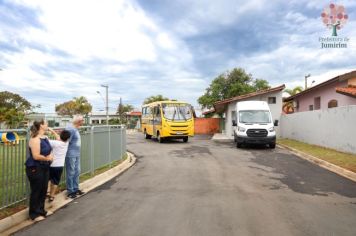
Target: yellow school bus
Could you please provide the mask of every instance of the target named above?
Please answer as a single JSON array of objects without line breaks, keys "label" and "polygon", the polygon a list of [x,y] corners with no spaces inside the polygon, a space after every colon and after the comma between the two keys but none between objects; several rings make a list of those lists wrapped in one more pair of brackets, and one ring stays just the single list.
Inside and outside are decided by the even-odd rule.
[{"label": "yellow school bus", "polygon": [[142,109],[141,126],[142,131],[146,139],[151,139],[149,138],[154,137],[161,143],[166,139],[183,139],[184,143],[188,141],[188,137],[194,137],[194,123],[193,110],[191,105],[185,102],[173,101],[160,101],[158,102],[154,102],[149,104],[143,105]]}]

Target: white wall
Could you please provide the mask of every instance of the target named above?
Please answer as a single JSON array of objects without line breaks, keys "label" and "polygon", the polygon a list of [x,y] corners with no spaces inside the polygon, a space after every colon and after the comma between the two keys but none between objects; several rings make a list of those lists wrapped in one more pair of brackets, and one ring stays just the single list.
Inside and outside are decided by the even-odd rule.
[{"label": "white wall", "polygon": [[281,116],[281,137],[292,139],[311,144],[327,147],[345,152],[354,153],[356,154],[356,105],[347,106],[314,111],[300,112]]},{"label": "white wall", "polygon": [[[280,118],[282,111],[282,91],[277,91],[279,92],[275,92],[257,96],[242,100],[238,100],[241,101],[264,101],[268,102],[268,97],[276,97],[276,104],[268,104],[270,108],[273,120],[280,120]],[[228,104],[228,107],[226,112],[225,113],[225,126],[226,136],[230,138],[233,138],[233,130],[231,113],[236,110],[236,101]],[[279,127],[276,127],[276,131],[278,137],[279,135]]]}]

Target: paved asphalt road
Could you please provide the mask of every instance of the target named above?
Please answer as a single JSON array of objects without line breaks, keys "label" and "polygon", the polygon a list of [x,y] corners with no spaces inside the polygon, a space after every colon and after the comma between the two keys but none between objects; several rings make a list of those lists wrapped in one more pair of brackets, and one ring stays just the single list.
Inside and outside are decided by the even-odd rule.
[{"label": "paved asphalt road", "polygon": [[197,235],[207,236],[236,235],[356,235],[356,184],[348,180],[296,157],[283,149],[254,148],[236,149],[232,142],[212,142],[208,137],[198,136],[186,143],[176,141],[160,144],[153,140],[144,140],[142,134],[128,135],[128,149],[137,155],[138,163],[123,174],[65,207],[43,221],[15,234],[18,235],[58,235],[62,236],[83,235],[110,235],[135,236],[142,235],[163,236],[180,235],[184,236]]}]

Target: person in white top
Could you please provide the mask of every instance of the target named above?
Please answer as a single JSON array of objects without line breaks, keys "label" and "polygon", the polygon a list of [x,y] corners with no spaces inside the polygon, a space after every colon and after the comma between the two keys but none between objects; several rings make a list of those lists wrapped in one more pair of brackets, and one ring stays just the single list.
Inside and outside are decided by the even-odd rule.
[{"label": "person in white top", "polygon": [[56,138],[56,140],[49,140],[50,144],[53,149],[53,161],[50,166],[49,172],[50,188],[49,200],[50,202],[54,200],[54,196],[58,187],[61,177],[62,174],[69,142],[68,141],[71,135],[69,131],[68,130],[64,130],[58,135],[53,129],[49,128],[48,129]]}]

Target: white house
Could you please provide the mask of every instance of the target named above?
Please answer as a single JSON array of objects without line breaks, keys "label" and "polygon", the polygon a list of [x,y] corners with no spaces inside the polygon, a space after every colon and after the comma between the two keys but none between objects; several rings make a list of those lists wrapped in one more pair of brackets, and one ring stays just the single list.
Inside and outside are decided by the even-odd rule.
[{"label": "white house", "polygon": [[[58,115],[55,113],[34,113],[26,116],[26,117],[28,121],[26,126],[30,126],[33,122],[34,120],[38,120],[42,119],[46,120],[51,127],[66,127],[70,122],[71,124],[72,118],[69,116],[62,116]],[[91,113],[86,117],[83,118],[86,119],[86,124],[96,125],[101,124],[106,124],[106,113],[104,112],[95,112]],[[109,112],[109,120],[112,119],[119,119],[119,115],[113,112]]]},{"label": "white house", "polygon": [[26,115],[26,124],[23,125],[26,127],[28,127],[32,125],[34,120],[40,120],[42,119],[47,121],[50,127],[65,127],[71,122],[72,118],[69,116],[60,116],[55,113],[34,113]]},{"label": "white house", "polygon": [[[273,120],[279,120],[282,113],[282,95],[285,85],[283,85],[276,87],[247,94],[230,98],[214,103],[214,109],[216,113],[224,113],[225,123],[225,132],[227,137],[233,139],[233,130],[232,121],[236,115],[236,103],[242,101],[266,101],[270,108],[272,115]],[[277,135],[279,135],[279,129],[277,126],[276,129]]]},{"label": "white house", "polygon": [[[96,112],[89,114],[89,121],[88,123],[93,125],[102,124],[106,124],[106,112]],[[120,117],[120,115],[115,112],[108,112],[109,120],[112,119],[119,119]]]}]

